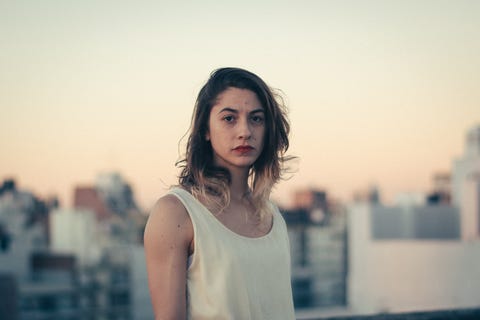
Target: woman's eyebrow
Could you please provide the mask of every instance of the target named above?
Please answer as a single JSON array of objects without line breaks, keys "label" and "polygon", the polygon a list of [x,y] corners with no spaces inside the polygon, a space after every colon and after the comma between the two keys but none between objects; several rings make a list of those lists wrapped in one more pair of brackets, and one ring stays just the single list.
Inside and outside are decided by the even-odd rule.
[{"label": "woman's eyebrow", "polygon": [[260,109],[256,109],[250,112],[250,114],[259,113],[265,113],[265,110],[262,108],[258,108]]},{"label": "woman's eyebrow", "polygon": [[218,112],[219,114],[223,112],[227,112],[238,113],[238,110],[228,107],[226,107],[222,109]]},{"label": "woman's eyebrow", "polygon": [[[239,111],[233,108],[229,107],[226,107],[222,109],[217,113],[219,114],[223,112],[239,113]],[[263,113],[265,112],[263,108],[257,108],[259,109],[255,109],[249,112],[249,114],[260,113],[260,112]]]}]

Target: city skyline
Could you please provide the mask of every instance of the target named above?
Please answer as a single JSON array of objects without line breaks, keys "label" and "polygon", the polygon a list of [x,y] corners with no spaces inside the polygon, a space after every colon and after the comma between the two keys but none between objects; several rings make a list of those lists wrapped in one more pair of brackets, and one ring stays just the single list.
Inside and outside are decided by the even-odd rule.
[{"label": "city skyline", "polygon": [[232,4],[217,2],[185,5],[170,3],[148,2],[141,5],[133,2],[71,3],[52,1],[37,3],[17,1],[0,5],[0,34],[3,40],[0,47],[0,179],[14,178],[22,189],[30,189],[41,197],[57,193],[64,206],[70,206],[74,185],[94,185],[96,174],[118,170],[133,187],[136,199],[146,209],[173,183],[178,172],[174,165],[179,158],[179,141],[188,128],[196,94],[213,69],[223,66],[240,66],[255,72],[272,86],[282,90],[289,108],[292,128],[290,154],[300,157],[291,180],[281,182],[273,197],[284,202],[296,188],[324,188],[333,197],[348,201],[354,192],[376,183],[386,201],[391,200],[397,192],[429,192],[433,173],[450,170],[453,160],[463,154],[466,131],[480,122],[480,41],[480,3],[475,1],[391,1],[341,1],[304,2],[292,4],[272,2]]}]

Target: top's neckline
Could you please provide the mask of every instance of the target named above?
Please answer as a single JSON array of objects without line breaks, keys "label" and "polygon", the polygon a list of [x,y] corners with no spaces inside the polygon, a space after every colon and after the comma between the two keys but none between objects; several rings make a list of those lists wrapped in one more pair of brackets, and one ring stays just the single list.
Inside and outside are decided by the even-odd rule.
[{"label": "top's neckline", "polygon": [[191,194],[191,193],[184,189],[178,187],[174,189],[176,189],[181,191],[185,193],[197,203],[201,208],[205,210],[212,219],[223,229],[237,237],[242,238],[240,239],[255,240],[261,240],[270,237],[273,232],[274,227],[276,223],[276,219],[275,214],[272,210],[272,223],[269,231],[265,234],[261,236],[257,237],[251,237],[243,235],[240,234],[232,230],[223,224],[206,206]]}]

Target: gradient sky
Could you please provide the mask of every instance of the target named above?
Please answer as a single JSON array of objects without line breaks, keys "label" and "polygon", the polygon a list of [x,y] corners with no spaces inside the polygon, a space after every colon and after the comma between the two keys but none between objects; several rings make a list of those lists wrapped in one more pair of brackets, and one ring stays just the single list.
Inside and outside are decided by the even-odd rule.
[{"label": "gradient sky", "polygon": [[173,183],[178,172],[174,166],[179,154],[179,140],[188,128],[196,94],[213,69],[224,66],[239,66],[255,72],[272,86],[283,90],[290,110],[292,129],[290,153],[299,157],[296,175],[278,186],[273,197],[286,204],[290,192],[298,188],[311,187],[326,189],[332,197],[348,200],[354,191],[376,183],[387,201],[397,193],[429,191],[433,172],[450,170],[452,160],[463,153],[465,132],[480,121],[480,1],[208,1],[48,1],[0,0],[0,179],[14,177],[21,188],[30,189],[42,196],[58,194],[65,205],[70,206],[73,186],[92,184],[98,172],[118,170],[132,183],[137,199],[147,208]]}]

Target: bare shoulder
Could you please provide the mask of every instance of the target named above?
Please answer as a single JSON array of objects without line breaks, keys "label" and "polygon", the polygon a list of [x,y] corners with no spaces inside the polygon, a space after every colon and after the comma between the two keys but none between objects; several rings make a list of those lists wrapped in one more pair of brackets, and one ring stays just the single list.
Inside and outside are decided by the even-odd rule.
[{"label": "bare shoulder", "polygon": [[149,216],[145,230],[145,243],[151,238],[164,237],[177,237],[189,243],[193,237],[193,227],[188,213],[181,201],[175,196],[171,194],[167,194],[159,199],[157,201],[151,210]]},{"label": "bare shoulder", "polygon": [[161,215],[175,219],[182,219],[189,218],[188,214],[184,206],[180,200],[176,196],[172,194],[168,194],[160,198],[159,198],[153,207],[150,214]]},{"label": "bare shoulder", "polygon": [[172,194],[168,194],[159,199],[151,210],[145,229],[144,238],[145,258],[152,303],[157,319],[185,319],[186,305],[186,291],[187,265],[190,245],[193,240],[193,226],[188,213],[180,200]]},{"label": "bare shoulder", "polygon": [[164,223],[174,222],[183,223],[187,220],[190,220],[189,214],[180,200],[175,196],[171,194],[167,194],[157,200],[157,201],[150,212],[149,219],[158,220]]}]

